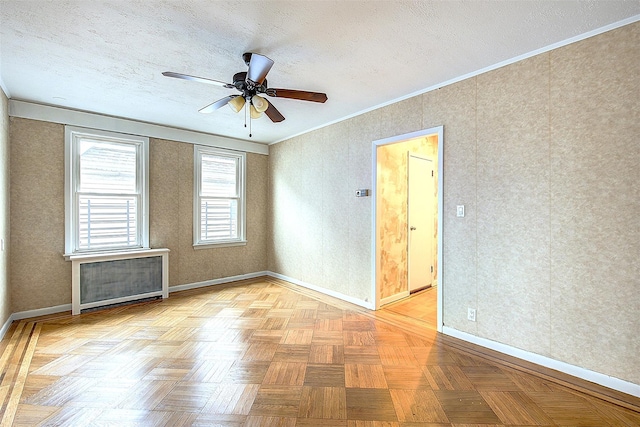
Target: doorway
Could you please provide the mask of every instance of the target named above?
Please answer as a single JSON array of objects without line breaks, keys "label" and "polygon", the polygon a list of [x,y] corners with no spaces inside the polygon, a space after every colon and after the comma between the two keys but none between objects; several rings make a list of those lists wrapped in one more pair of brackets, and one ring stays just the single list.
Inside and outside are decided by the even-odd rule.
[{"label": "doorway", "polygon": [[[372,227],[372,267],[373,271],[372,292],[375,310],[409,297],[411,290],[429,287],[429,281],[437,295],[435,299],[437,310],[435,329],[441,332],[443,323],[443,295],[445,291],[445,282],[442,273],[442,250],[443,162],[443,126],[422,130],[373,142],[372,199],[373,216]],[[430,196],[426,203],[431,204],[431,213],[414,213],[413,218],[409,219],[409,187],[411,163],[422,162],[413,165],[413,170],[422,175],[420,164],[425,165],[424,161],[431,162],[428,174],[433,170],[433,181],[424,187],[430,186]],[[431,250],[423,248],[422,254],[418,255],[410,248],[410,244],[415,243],[416,238],[411,238],[411,233],[418,231],[420,226],[431,239]],[[429,231],[429,225],[412,225],[416,215],[431,222],[432,227]],[[413,284],[415,277],[423,277]]]}]

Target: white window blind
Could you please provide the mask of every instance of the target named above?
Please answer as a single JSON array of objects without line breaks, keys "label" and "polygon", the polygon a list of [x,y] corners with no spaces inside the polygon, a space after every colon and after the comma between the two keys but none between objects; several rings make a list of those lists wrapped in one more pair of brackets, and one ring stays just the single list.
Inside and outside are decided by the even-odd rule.
[{"label": "white window blind", "polygon": [[244,178],[245,154],[229,151],[195,146],[195,174],[194,221],[194,245],[225,244],[244,243]]},{"label": "white window blind", "polygon": [[147,183],[146,171],[148,139],[117,134],[69,128],[68,132],[67,175],[69,181],[67,185],[67,253],[96,252],[114,250],[144,248],[148,247],[147,194]]}]

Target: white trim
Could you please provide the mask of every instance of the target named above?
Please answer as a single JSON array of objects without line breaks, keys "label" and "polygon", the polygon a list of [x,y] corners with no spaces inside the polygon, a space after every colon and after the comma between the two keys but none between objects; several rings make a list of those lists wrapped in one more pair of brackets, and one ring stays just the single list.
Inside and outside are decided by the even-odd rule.
[{"label": "white trim", "polygon": [[377,260],[378,256],[377,249],[377,172],[377,145],[374,140],[372,144],[372,177],[371,184],[372,188],[371,195],[371,210],[372,214],[371,225],[371,289],[370,293],[373,304],[373,309],[378,310],[381,306],[380,294],[377,290]]},{"label": "white trim", "polygon": [[194,250],[202,250],[207,249],[227,247],[242,246],[246,246],[248,242],[245,238],[245,240],[228,242],[216,243],[212,243],[194,244],[193,247]]},{"label": "white trim", "polygon": [[231,149],[259,154],[268,155],[269,150],[268,145],[193,131],[186,130],[121,118],[51,106],[9,99],[9,116],[90,128],[144,136],[194,144]]},{"label": "white trim", "polygon": [[[123,251],[149,248],[149,137],[125,134],[108,131],[83,128],[65,125],[65,132],[65,250],[65,254],[86,253],[97,253],[113,251]],[[78,234],[79,216],[79,211],[77,195],[80,176],[80,161],[79,144],[85,139],[102,142],[123,144],[136,147],[136,192],[127,195],[136,197],[140,205],[136,217],[137,237],[138,245],[131,247],[121,247],[93,250],[79,250],[79,238]]]},{"label": "white trim", "polygon": [[[193,248],[204,247],[210,248],[213,247],[220,247],[240,245],[246,245],[246,169],[246,153],[232,150],[221,149],[198,145],[194,145],[194,154],[193,209],[193,231]],[[201,225],[202,161],[203,155],[217,156],[222,158],[233,159],[236,164],[236,195],[227,199],[235,198],[237,201],[237,237],[223,240],[201,240]]]},{"label": "white trim", "polygon": [[48,315],[55,314],[68,311],[70,312],[72,308],[72,304],[64,304],[62,305],[42,308],[38,309],[30,310],[14,313],[10,317],[11,321],[26,319],[31,318]]},{"label": "white trim", "polygon": [[117,304],[128,302],[133,302],[137,300],[141,300],[154,297],[160,297],[165,298],[163,295],[163,291],[148,292],[150,293],[137,294],[133,297],[129,296],[109,299],[97,301],[92,303],[85,303],[81,304],[79,311],[77,313],[73,312],[73,303],[72,306],[72,315],[82,314],[80,311],[97,307],[104,307],[112,305]]},{"label": "white trim", "polygon": [[262,271],[260,272],[250,273],[239,275],[204,281],[187,284],[171,286],[169,288],[169,293],[177,292],[215,285],[226,284],[232,282],[243,280],[251,279],[270,275],[268,271]]},{"label": "white trim", "polygon": [[438,248],[437,261],[437,277],[433,285],[434,288],[437,288],[437,331],[441,332],[444,325],[443,315],[444,311],[444,245],[444,179],[444,126],[438,126],[438,148],[437,152],[438,158],[438,216],[437,246]]},{"label": "white trim", "polygon": [[443,322],[443,296],[445,287],[443,262],[444,208],[444,169],[443,165],[444,153],[444,125],[434,127],[401,135],[394,136],[378,140],[372,141],[372,240],[371,244],[372,262],[372,299],[376,310],[382,305],[379,289],[377,289],[377,220],[377,148],[380,146],[407,141],[432,135],[438,135],[437,155],[438,159],[438,222],[437,237],[438,241],[437,264],[438,274],[437,281],[440,285],[437,292],[437,320],[436,328],[438,332],[442,332]]},{"label": "white trim", "polygon": [[407,297],[411,295],[409,291],[404,291],[397,294],[381,299],[380,300],[380,306],[383,306],[397,301]]},{"label": "white trim", "polygon": [[4,339],[5,336],[8,330],[15,319],[14,318],[14,314],[11,314],[7,319],[6,321],[0,329],[0,340]]},{"label": "white trim", "polygon": [[552,44],[517,56],[480,69],[445,81],[394,99],[357,112],[335,120],[298,133],[270,143],[269,145],[276,144],[296,137],[361,115],[410,98],[430,92],[485,73],[518,62],[522,60],[566,46],[633,23],[640,20],[640,14],[630,17],[573,37]]},{"label": "white trim", "polygon": [[601,385],[605,387],[638,397],[640,397],[640,385],[635,384],[610,376],[564,362],[514,347],[484,338],[473,335],[450,327],[444,326],[441,333],[505,354],[533,363],[568,374],[575,377]]},{"label": "white trim", "polygon": [[[7,98],[10,99],[11,97],[10,93],[8,89],[1,76],[0,77],[0,87],[4,93]],[[1,333],[1,329],[0,331]]]},{"label": "white trim", "polygon": [[272,277],[283,280],[314,291],[360,306],[369,309],[374,309],[374,304],[371,302],[353,297],[325,288],[314,285],[280,274],[269,271],[266,273]]},{"label": "white trim", "polygon": [[96,253],[80,253],[66,256],[69,261],[99,262],[122,259],[137,258],[149,257],[162,255],[171,251],[167,248],[158,248],[156,249],[141,249],[137,250],[115,251]]}]

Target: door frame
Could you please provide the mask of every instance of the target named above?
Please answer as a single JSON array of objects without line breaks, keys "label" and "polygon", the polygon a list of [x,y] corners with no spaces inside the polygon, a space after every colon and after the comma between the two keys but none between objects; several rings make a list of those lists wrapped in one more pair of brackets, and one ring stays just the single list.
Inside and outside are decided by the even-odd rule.
[{"label": "door frame", "polygon": [[380,290],[377,284],[379,274],[377,239],[377,184],[378,180],[377,165],[377,153],[378,147],[437,134],[438,182],[438,210],[437,233],[438,248],[437,261],[438,274],[437,283],[437,321],[436,328],[438,332],[442,332],[443,322],[443,297],[446,287],[446,279],[444,275],[443,252],[443,222],[444,200],[444,171],[443,164],[444,142],[444,125],[435,127],[372,141],[372,188],[371,195],[372,211],[371,266],[372,275],[371,290],[372,308],[377,311],[380,307]]}]

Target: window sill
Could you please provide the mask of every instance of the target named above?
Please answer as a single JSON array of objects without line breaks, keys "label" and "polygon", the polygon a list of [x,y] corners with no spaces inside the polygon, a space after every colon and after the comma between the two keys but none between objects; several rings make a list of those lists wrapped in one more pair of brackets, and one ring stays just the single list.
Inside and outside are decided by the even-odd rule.
[{"label": "window sill", "polygon": [[96,261],[104,261],[127,258],[144,257],[159,255],[169,252],[168,248],[153,249],[147,248],[141,248],[139,249],[133,249],[117,251],[94,252],[90,253],[64,254],[65,260],[68,261],[83,261],[87,260]]},{"label": "window sill", "polygon": [[245,239],[241,241],[224,242],[216,243],[202,243],[193,245],[194,250],[208,249],[217,248],[227,247],[240,246],[246,246],[247,242]]}]

